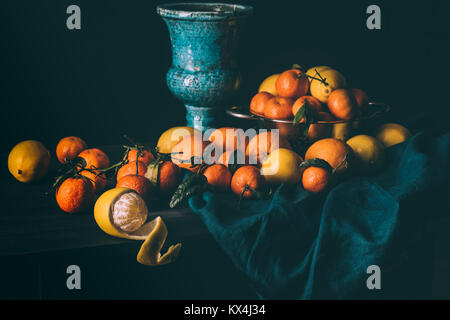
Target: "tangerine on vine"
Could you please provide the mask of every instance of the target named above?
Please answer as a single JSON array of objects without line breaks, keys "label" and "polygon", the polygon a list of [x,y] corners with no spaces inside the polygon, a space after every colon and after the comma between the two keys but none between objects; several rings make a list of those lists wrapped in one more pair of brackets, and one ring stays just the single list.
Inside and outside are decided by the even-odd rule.
[{"label": "tangerine on vine", "polygon": [[271,119],[284,120],[288,120],[286,119],[292,118],[292,106],[294,102],[292,99],[278,96],[270,98],[265,104],[264,111],[264,117]]},{"label": "tangerine on vine", "polygon": [[106,153],[101,150],[97,148],[93,148],[89,149],[85,149],[77,156],[83,158],[86,162],[86,168],[93,169],[100,169],[108,167],[110,165],[110,161]]},{"label": "tangerine on vine", "polygon": [[309,80],[304,72],[298,69],[291,69],[287,70],[280,74],[276,81],[276,90],[279,96],[286,98],[296,99],[307,94],[310,84]]},{"label": "tangerine on vine", "polygon": [[[134,161],[138,161],[142,162],[147,165],[149,164],[155,159],[151,152],[145,149],[140,150],[139,158],[138,155],[139,150],[135,148],[128,151],[128,159],[129,162]],[[126,160],[127,156],[126,154],[123,159]]]},{"label": "tangerine on vine", "polygon": [[70,213],[74,213],[79,212],[85,210],[91,206],[94,202],[94,197],[95,197],[93,185],[90,180],[85,177],[69,177],[61,183],[56,192],[56,200],[60,208],[64,211]]},{"label": "tangerine on vine", "polygon": [[73,136],[69,136],[61,139],[58,143],[56,149],[56,155],[58,160],[63,164],[68,160],[75,158],[78,154],[87,148],[86,143],[81,138]]},{"label": "tangerine on vine", "polygon": [[260,174],[260,169],[254,166],[242,166],[235,172],[232,178],[231,183],[231,189],[236,195],[241,196],[246,199],[252,198],[254,195],[254,191],[258,191],[264,188],[265,184],[265,178]]},{"label": "tangerine on vine", "polygon": [[131,161],[121,167],[120,168],[117,172],[116,179],[116,181],[118,181],[123,177],[129,175],[139,175],[144,176],[147,170],[147,166],[144,162],[138,161],[136,164],[136,161]]},{"label": "tangerine on vine", "polygon": [[263,91],[256,94],[252,99],[250,105],[250,112],[259,115],[263,115],[264,113],[265,104],[266,104],[268,100],[275,96],[271,94],[271,93]]},{"label": "tangerine on vine", "polygon": [[215,164],[209,167],[202,173],[206,177],[209,185],[213,191],[222,192],[226,192],[230,188],[231,178],[231,174],[229,170],[225,165],[221,164]]},{"label": "tangerine on vine", "polygon": [[148,199],[152,192],[153,188],[152,184],[151,183],[148,179],[143,176],[137,175],[126,175],[121,178],[116,184],[116,188],[121,187],[125,187],[131,189],[135,191],[144,199]]}]

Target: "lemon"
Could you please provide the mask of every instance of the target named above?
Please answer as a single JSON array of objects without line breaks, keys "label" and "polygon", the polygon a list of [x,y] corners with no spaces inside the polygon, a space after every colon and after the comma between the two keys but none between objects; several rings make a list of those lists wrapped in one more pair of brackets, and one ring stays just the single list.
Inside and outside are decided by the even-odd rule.
[{"label": "lemon", "polygon": [[11,174],[19,181],[26,183],[38,180],[44,176],[48,171],[51,158],[49,152],[41,142],[33,140],[28,140],[18,143],[10,152],[8,158],[8,168]]},{"label": "lemon", "polygon": [[382,142],[385,147],[389,147],[403,142],[410,138],[411,134],[409,130],[403,126],[398,124],[392,123],[388,123],[379,127],[377,131],[376,137]]},{"label": "lemon", "polygon": [[383,144],[377,139],[371,136],[365,135],[358,135],[351,138],[346,142],[352,149],[357,162],[360,166],[363,172],[373,173],[380,169],[384,164],[385,159],[384,148]]},{"label": "lemon", "polygon": [[137,256],[137,262],[147,265],[154,266],[170,263],[175,260],[181,248],[180,243],[170,247],[162,256],[160,252],[166,240],[168,232],[167,227],[160,216],[146,223],[148,216],[148,209],[143,199],[133,190],[126,188],[114,188],[107,191],[100,196],[96,202],[94,208],[94,218],[99,227],[106,233],[112,236],[134,240],[145,240],[141,246]]},{"label": "lemon", "polygon": [[321,71],[317,70],[319,72],[312,75],[318,79],[323,79],[328,84],[324,84],[322,81],[314,79],[310,79],[310,89],[311,95],[318,99],[323,103],[326,103],[331,92],[337,89],[346,87],[346,81],[343,75],[338,71],[330,68],[326,69],[324,67]]},{"label": "lemon", "polygon": [[264,91],[272,94],[273,95],[277,95],[277,91],[275,85],[276,81],[278,78],[280,74],[278,73],[270,76],[263,80],[259,87],[258,92],[260,92]]},{"label": "lemon", "polygon": [[265,177],[267,182],[271,184],[290,183],[298,183],[301,178],[301,170],[299,166],[302,162],[302,158],[298,154],[291,150],[283,148],[279,148],[271,152],[268,156],[262,163],[261,170],[261,174]]},{"label": "lemon", "polygon": [[170,153],[175,145],[182,140],[183,137],[193,134],[196,130],[192,127],[182,126],[174,127],[167,130],[161,135],[158,141],[157,146],[159,148],[159,152],[164,153]]},{"label": "lemon", "polygon": [[345,122],[343,123],[337,123],[331,124],[332,128],[332,130],[331,137],[337,139],[344,141],[348,139],[351,135],[353,130],[352,129],[352,123]]},{"label": "lemon", "polygon": [[309,68],[306,72],[307,75],[310,76],[314,77],[318,74],[316,73],[320,73],[325,70],[330,69],[332,68],[328,66],[314,66],[316,67]]}]

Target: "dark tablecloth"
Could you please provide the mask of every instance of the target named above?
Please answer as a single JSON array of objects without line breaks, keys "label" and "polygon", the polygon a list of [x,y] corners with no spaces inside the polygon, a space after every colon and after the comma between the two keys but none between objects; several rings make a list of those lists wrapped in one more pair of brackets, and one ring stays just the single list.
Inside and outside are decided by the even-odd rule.
[{"label": "dark tablecloth", "polygon": [[[189,204],[192,210],[201,216],[208,229],[239,270],[245,274],[261,298],[277,299],[370,298],[375,290],[368,290],[366,282],[369,277],[367,268],[372,265],[379,265],[382,275],[390,274],[403,265],[405,261],[425,240],[422,230],[427,220],[438,214],[450,214],[441,210],[448,207],[450,193],[446,192],[450,179],[450,133],[441,134],[422,132],[403,143],[386,149],[386,167],[380,174],[372,176],[355,176],[337,185],[326,194],[316,195],[307,192],[300,185],[294,188],[283,185],[277,189],[271,200],[246,200],[238,211],[236,196],[208,193],[190,198]],[[390,285],[384,280],[382,288]],[[418,279],[424,275],[416,274]],[[411,285],[417,280],[412,278]]]}]

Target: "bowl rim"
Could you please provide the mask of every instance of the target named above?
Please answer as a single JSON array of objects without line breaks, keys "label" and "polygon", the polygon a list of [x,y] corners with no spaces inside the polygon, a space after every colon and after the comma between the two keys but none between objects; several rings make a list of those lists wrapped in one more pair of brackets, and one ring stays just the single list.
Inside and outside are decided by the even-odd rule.
[{"label": "bowl rim", "polygon": [[[232,106],[226,110],[226,113],[231,116],[236,118],[252,120],[262,120],[268,122],[280,123],[289,124],[293,125],[293,119],[286,120],[274,119],[267,118],[262,115],[255,114],[250,112],[249,108],[245,108],[240,106]],[[387,104],[383,102],[377,102],[373,101],[368,103],[368,107],[373,107],[377,106],[379,109],[374,111],[372,114],[358,118],[347,120],[343,120],[325,121],[321,120],[313,122],[319,124],[327,124],[348,123],[352,123],[358,121],[364,121],[376,118],[390,111],[391,107]]]}]

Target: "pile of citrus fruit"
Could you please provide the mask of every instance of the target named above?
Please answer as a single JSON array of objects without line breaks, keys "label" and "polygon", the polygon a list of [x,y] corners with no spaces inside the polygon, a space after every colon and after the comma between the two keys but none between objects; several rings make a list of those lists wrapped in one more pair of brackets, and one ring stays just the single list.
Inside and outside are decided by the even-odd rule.
[{"label": "pile of citrus fruit", "polygon": [[[347,89],[346,79],[339,72],[329,67],[321,66],[304,71],[298,66],[265,79],[250,104],[250,112],[272,119],[292,120],[296,124],[308,124],[309,145],[301,152],[293,148],[286,138],[271,130],[263,130],[251,135],[239,128],[226,127],[215,129],[202,133],[190,127],[174,127],[162,133],[156,145],[149,146],[131,141],[131,146],[124,146],[123,157],[116,163],[111,163],[109,156],[101,149],[89,146],[81,138],[72,136],[61,139],[56,148],[56,157],[61,164],[60,174],[53,185],[57,204],[65,212],[74,213],[93,209],[96,222],[103,231],[113,236],[145,240],[137,259],[142,263],[152,265],[168,263],[174,259],[180,249],[180,245],[171,246],[164,256],[159,253],[167,235],[167,230],[161,218],[148,221],[148,207],[153,208],[155,203],[163,201],[172,208],[184,203],[190,196],[206,191],[235,194],[239,206],[244,199],[258,199],[269,198],[276,186],[283,184],[301,188],[312,193],[324,192],[350,174],[372,174],[381,171],[385,163],[385,148],[403,142],[412,135],[406,128],[398,124],[390,123],[382,125],[371,135],[358,134],[344,140],[321,135],[314,126],[315,121],[351,120],[363,114],[369,100],[365,92],[356,88]],[[29,140],[17,144],[9,153],[8,168],[12,175],[21,182],[33,182],[45,176],[50,164],[50,152],[39,141]]]},{"label": "pile of citrus fruit", "polygon": [[293,119],[306,104],[308,104],[316,120],[330,121],[338,119],[341,120],[349,120],[359,116],[362,114],[369,101],[367,94],[362,90],[358,88],[347,88],[347,82],[343,75],[338,71],[327,66],[321,66],[313,67],[305,72],[298,65],[294,65],[292,69],[287,70],[279,74],[275,74],[270,76],[262,82],[256,95],[252,98],[250,106],[250,112],[270,119],[283,120]]}]

